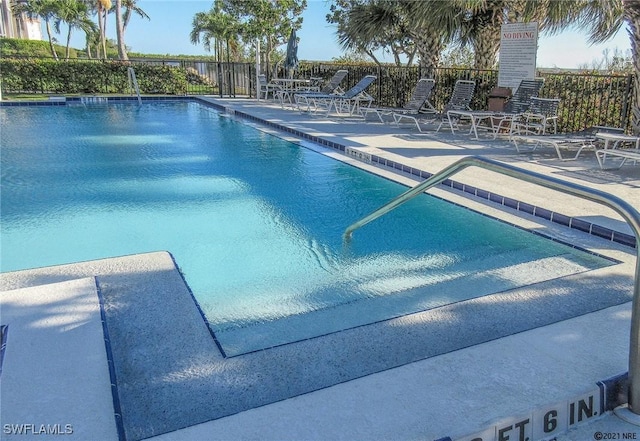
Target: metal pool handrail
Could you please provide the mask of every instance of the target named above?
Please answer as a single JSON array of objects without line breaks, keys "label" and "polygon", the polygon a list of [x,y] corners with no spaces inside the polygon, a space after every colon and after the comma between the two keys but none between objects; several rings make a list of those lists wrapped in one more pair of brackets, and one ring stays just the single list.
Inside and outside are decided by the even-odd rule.
[{"label": "metal pool handrail", "polygon": [[127,70],[128,74],[128,75],[129,86],[130,90],[133,84],[133,89],[136,93],[139,105],[140,104],[142,103],[140,91],[139,87],[134,68],[129,66]]},{"label": "metal pool handrail", "polygon": [[450,177],[460,171],[470,166],[475,166],[558,191],[608,206],[622,216],[635,233],[637,256],[633,293],[629,359],[629,387],[628,408],[635,416],[640,416],[640,213],[633,207],[625,201],[618,197],[604,192],[518,168],[489,159],[475,156],[471,156],[462,159],[443,169],[350,226],[346,229],[343,236],[346,241],[350,240],[352,235],[355,230],[385,214],[409,200]]}]

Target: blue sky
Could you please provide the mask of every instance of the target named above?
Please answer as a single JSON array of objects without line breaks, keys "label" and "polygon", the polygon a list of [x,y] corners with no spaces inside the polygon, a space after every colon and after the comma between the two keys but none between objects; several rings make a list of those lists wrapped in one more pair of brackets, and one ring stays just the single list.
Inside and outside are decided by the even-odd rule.
[{"label": "blue sky", "polygon": [[[144,21],[135,16],[128,28],[126,38],[127,45],[135,52],[163,54],[207,55],[202,45],[191,45],[189,38],[193,16],[198,12],[208,11],[213,3],[208,0],[139,0],[138,4],[152,19]],[[585,35],[572,30],[556,36],[540,36],[537,63],[538,67],[574,68],[602,58],[603,50],[608,48],[612,53],[615,48],[626,53],[629,49],[630,45],[626,30],[622,30],[612,40],[600,45],[589,45]],[[309,60],[329,60],[342,54],[332,27],[324,20],[329,9],[329,2],[322,0],[308,0],[308,6],[305,12],[302,28],[298,33],[300,41],[298,54],[300,59]],[[77,31],[72,41],[72,46],[80,48],[84,46],[84,34]],[[116,17],[110,16],[108,25],[110,38],[115,38],[114,24]],[[60,41],[64,41],[66,33],[57,37]],[[392,62],[392,58],[388,57],[384,61]]]}]

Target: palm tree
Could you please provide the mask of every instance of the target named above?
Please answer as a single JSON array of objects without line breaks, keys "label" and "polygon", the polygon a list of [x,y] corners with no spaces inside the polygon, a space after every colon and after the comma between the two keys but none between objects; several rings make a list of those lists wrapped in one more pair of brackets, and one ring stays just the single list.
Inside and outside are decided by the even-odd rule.
[{"label": "palm tree", "polygon": [[568,24],[572,24],[588,32],[590,43],[604,42],[610,38],[626,25],[628,30],[634,67],[634,104],[631,114],[633,127],[637,128],[640,124],[640,0],[567,0],[559,2],[549,2],[548,11],[544,23],[549,32],[555,32]]},{"label": "palm tree", "polygon": [[479,69],[491,69],[495,68],[500,45],[500,34],[502,25],[509,22],[527,22],[536,20],[546,8],[549,0],[452,0],[447,2],[437,2],[434,7],[429,10],[420,10],[425,20],[435,20],[446,29],[446,34],[450,36],[451,41],[456,43],[463,47],[472,46],[474,55],[474,68]]},{"label": "palm tree", "polygon": [[222,54],[224,49],[223,45],[226,44],[227,50],[230,51],[232,47],[238,47],[237,40],[239,23],[229,14],[222,10],[222,2],[216,1],[209,12],[200,12],[195,14],[192,23],[192,29],[190,33],[190,40],[192,44],[198,44],[202,41],[206,51],[211,51],[213,42],[213,50],[215,59],[219,62],[222,58]]},{"label": "palm tree", "polygon": [[437,67],[440,55],[445,47],[448,37],[440,23],[435,20],[425,20],[422,11],[431,10],[438,0],[429,0],[418,2],[411,0],[379,0],[371,2],[342,1],[339,6],[344,9],[332,8],[333,15],[328,17],[329,21],[338,24],[338,30],[339,40],[346,49],[355,49],[363,51],[374,59],[373,51],[380,47],[393,47],[404,52],[411,58],[413,53],[417,52],[424,74],[428,75]]},{"label": "palm tree", "polygon": [[[125,37],[126,29],[134,12],[142,18],[150,19],[146,12],[136,5],[137,0],[117,0],[114,7],[116,15],[117,35],[117,41],[119,57],[123,60],[128,60],[128,56],[126,50]],[[122,11],[124,7],[124,14]]]},{"label": "palm tree", "polygon": [[136,5],[137,0],[122,0],[122,5],[125,9],[123,17],[124,21],[123,22],[123,33],[126,32],[127,27],[130,21],[132,14],[134,13],[143,18],[150,20],[150,18],[146,12]]},{"label": "palm tree", "polygon": [[57,9],[55,12],[56,19],[54,25],[56,32],[60,33],[60,23],[63,22],[68,25],[68,29],[66,43],[65,59],[69,60],[70,42],[71,36],[73,29],[82,29],[87,35],[95,31],[95,25],[89,18],[89,13],[87,5],[84,2],[76,0],[59,0],[57,4]]},{"label": "palm tree", "polygon": [[85,44],[85,48],[87,56],[90,59],[94,58],[94,54],[93,50],[95,47],[95,57],[97,58],[99,55],[99,48],[101,44],[101,40],[99,32],[94,23],[94,29],[90,32],[86,33]]},{"label": "palm tree", "polygon": [[53,43],[53,39],[51,29],[51,22],[54,18],[57,7],[57,2],[54,0],[34,0],[28,1],[12,0],[12,10],[14,11],[14,15],[18,16],[24,14],[30,19],[35,19],[40,18],[44,21],[51,52],[54,59],[58,60],[58,56]]},{"label": "palm tree", "polygon": [[106,42],[106,31],[107,15],[112,5],[111,0],[90,0],[96,9],[99,32],[103,58],[107,59]]},{"label": "palm tree", "polygon": [[632,125],[637,131],[640,126],[640,2],[631,0],[623,0],[624,16],[629,28],[629,35],[631,43],[631,48],[634,67],[634,88],[635,93],[634,100],[635,104],[632,113]]},{"label": "palm tree", "polygon": [[271,66],[271,56],[277,47],[286,43],[293,29],[299,29],[303,19],[300,16],[306,7],[307,0],[225,0],[220,2],[224,11],[233,17],[234,21],[238,24],[236,28],[241,39],[245,42],[261,42],[260,46],[264,51],[264,57],[267,66]]}]

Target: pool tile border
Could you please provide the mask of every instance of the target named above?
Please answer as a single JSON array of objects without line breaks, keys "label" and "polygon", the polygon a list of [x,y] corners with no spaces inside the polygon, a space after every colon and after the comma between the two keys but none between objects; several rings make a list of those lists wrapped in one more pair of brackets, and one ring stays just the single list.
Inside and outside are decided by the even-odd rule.
[{"label": "pool tile border", "polygon": [[8,332],[9,326],[7,325],[0,325],[0,377],[2,373],[2,368],[3,364],[5,351],[7,342]]},{"label": "pool tile border", "polygon": [[[449,179],[445,179],[440,185],[464,192],[496,204],[559,224],[592,235],[635,249],[637,245],[635,235],[624,233],[538,206],[534,205]],[[192,96],[144,96],[142,101],[172,101],[176,100],[193,101],[216,109],[222,112],[290,134],[302,139],[333,149],[361,161],[393,169],[426,180],[434,174],[373,154],[361,155],[356,148],[348,147],[343,144],[310,134],[298,129],[224,106],[202,97]],[[29,106],[56,106],[82,103],[82,97],[54,97],[44,101],[0,101],[0,107]],[[137,102],[137,97],[108,97],[106,102]]]},{"label": "pool tile border", "polygon": [[119,440],[126,440],[126,434],[122,415],[122,411],[114,358],[112,348],[107,322],[104,297],[100,285],[98,278],[94,276],[94,282],[96,286],[96,291],[98,298],[101,322],[108,366],[110,380],[115,422]]},{"label": "pool tile border", "polygon": [[[13,107],[36,106],[64,106],[70,104],[82,104],[84,99],[90,98],[101,99],[93,103],[87,104],[99,104],[103,102],[138,102],[138,98],[133,96],[111,96],[89,95],[84,97],[76,96],[71,97],[57,96],[52,96],[47,100],[21,101],[0,101],[0,107]],[[144,101],[195,101],[194,97],[188,96],[169,96],[162,95],[158,96],[146,96],[141,99]]]}]

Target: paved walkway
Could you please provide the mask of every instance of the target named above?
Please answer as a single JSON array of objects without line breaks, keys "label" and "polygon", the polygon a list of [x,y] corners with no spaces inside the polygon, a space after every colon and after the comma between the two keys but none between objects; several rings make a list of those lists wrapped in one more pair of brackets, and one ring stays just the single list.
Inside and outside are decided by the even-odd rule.
[{"label": "paved walkway", "polygon": [[[596,382],[618,376],[627,370],[630,302],[621,302],[581,316],[427,358],[383,370],[349,381],[333,383],[311,392],[299,389],[293,366],[301,367],[307,377],[325,378],[328,372],[373,349],[372,336],[391,335],[396,326],[399,338],[422,338],[415,328],[451,321],[462,311],[452,307],[439,313],[409,317],[391,323],[385,335],[378,329],[348,333],[322,350],[333,354],[329,365],[313,358],[318,347],[309,347],[297,354],[280,351],[278,357],[269,357],[268,351],[252,358],[237,357],[230,365],[216,364],[196,340],[207,337],[205,327],[194,325],[191,301],[170,258],[163,255],[150,255],[0,275],[3,320],[9,299],[17,312],[21,297],[33,286],[55,283],[41,290],[55,293],[29,312],[34,316],[53,312],[63,298],[71,300],[79,282],[95,274],[106,305],[110,334],[121,343],[112,354],[127,360],[128,372],[119,376],[124,418],[142,421],[147,417],[167,424],[166,428],[142,426],[139,432],[128,428],[127,439],[138,439],[169,431],[151,439],[164,440],[218,439],[309,440],[435,439],[447,436],[457,439],[470,439],[479,434],[484,439],[525,439],[556,435],[576,426],[558,439],[575,440],[594,439],[596,432],[640,435],[640,428],[628,425],[610,414],[600,415],[601,396]],[[220,104],[236,111],[409,166],[432,173],[468,154],[478,154],[615,194],[640,209],[640,167],[626,166],[620,170],[601,171],[591,152],[578,161],[562,163],[546,150],[520,156],[506,141],[472,141],[465,135],[419,133],[408,126],[401,128],[375,122],[312,116],[249,100],[221,100]],[[599,297],[628,294],[635,261],[634,252],[627,247],[560,228],[536,217],[521,217],[489,203],[443,189],[434,189],[438,194],[509,221],[549,233],[625,262],[600,272],[604,279],[584,279],[582,293],[599,292]],[[630,232],[616,213],[601,205],[577,200],[479,169],[468,169],[455,178],[466,184],[623,232]],[[223,406],[225,400],[212,389],[208,400],[197,396],[216,367],[229,368],[216,378],[244,401],[252,390],[273,391],[291,388],[299,390],[272,403],[199,424],[180,424],[210,407]],[[50,423],[73,424],[76,433],[66,436],[83,440],[88,432],[100,439],[115,439],[114,416],[106,409],[92,411],[97,422],[70,412],[84,397],[63,399],[59,393],[60,411]],[[171,323],[154,323],[154,311],[143,309],[160,296],[173,303],[171,309],[182,308]],[[538,294],[553,294],[559,312],[578,305],[568,284],[551,286]],[[329,150],[325,153],[409,184],[416,181],[415,177],[372,166]],[[87,394],[106,398],[104,367],[84,365],[99,378],[95,387],[83,386]],[[1,422],[46,424],[38,414],[6,420],[4,409]],[[253,364],[273,363],[272,374],[279,372],[276,383]],[[104,345],[94,345],[85,353],[93,359],[104,359]],[[99,298],[89,290],[80,299],[95,311]],[[175,395],[170,384],[186,383],[193,393]],[[469,339],[463,326],[448,333],[447,339]],[[500,327],[518,324],[517,315],[503,315]],[[141,367],[153,359],[154,376],[147,375]],[[495,328],[497,322],[484,320],[477,329]],[[378,355],[399,354],[394,343]],[[30,439],[24,437],[2,431],[2,439]],[[287,362],[291,356],[300,357],[294,365]],[[553,432],[542,430],[555,421]],[[149,344],[138,345],[140,334]],[[478,299],[475,306],[485,303],[492,299]],[[2,407],[7,406],[3,384]],[[11,405],[20,408],[21,400],[16,399]],[[181,323],[192,326],[183,332]],[[18,327],[11,324],[9,334]]]}]

